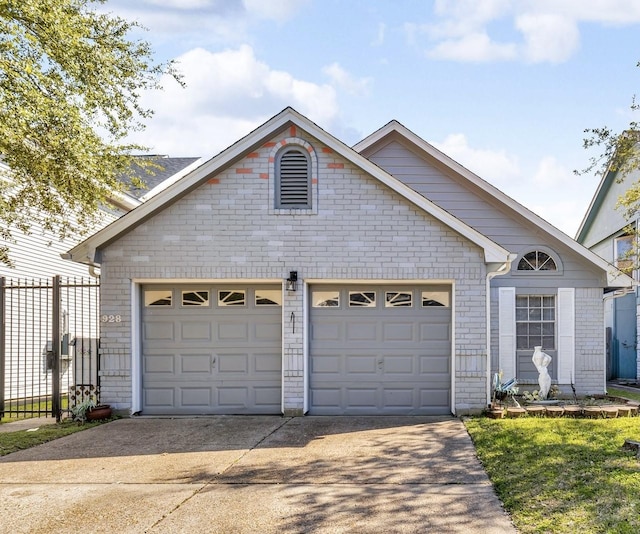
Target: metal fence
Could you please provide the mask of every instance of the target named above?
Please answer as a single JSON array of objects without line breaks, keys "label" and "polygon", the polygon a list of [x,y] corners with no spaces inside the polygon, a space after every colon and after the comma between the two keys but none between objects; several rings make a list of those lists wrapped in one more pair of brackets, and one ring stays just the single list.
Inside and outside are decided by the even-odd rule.
[{"label": "metal fence", "polygon": [[99,391],[99,281],[94,278],[65,278],[58,276],[51,279],[0,278],[0,417],[11,416],[53,416],[59,421],[64,412],[71,410],[69,394],[80,392]]}]

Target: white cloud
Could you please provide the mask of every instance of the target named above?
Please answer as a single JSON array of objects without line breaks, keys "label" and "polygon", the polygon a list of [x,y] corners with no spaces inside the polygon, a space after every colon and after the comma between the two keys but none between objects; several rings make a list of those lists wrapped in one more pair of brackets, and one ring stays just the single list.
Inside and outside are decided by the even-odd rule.
[{"label": "white cloud", "polygon": [[[434,58],[461,61],[499,61],[520,59],[526,61],[559,63],[567,60],[578,50],[580,39],[579,24],[585,22],[606,25],[630,25],[640,22],[640,3],[636,0],[572,0],[510,0],[437,0],[433,7],[438,22],[427,24],[413,23],[405,24],[404,29],[410,43],[419,43],[421,37],[425,37],[431,42],[427,45],[427,54]],[[511,33],[517,31],[521,38],[514,38]]]},{"label": "white cloud", "polygon": [[516,18],[516,26],[523,34],[525,43],[524,52],[526,59],[535,62],[544,62],[559,63],[568,60],[574,52],[578,49],[580,37],[576,21],[565,16],[553,14],[525,14]]},{"label": "white cloud", "polygon": [[249,13],[257,15],[260,18],[274,20],[280,22],[290,19],[299,9],[308,4],[310,0],[243,0],[243,3]]},{"label": "white cloud", "polygon": [[429,25],[428,29],[432,38],[441,38],[462,37],[470,33],[474,33],[485,28],[488,23],[504,16],[511,10],[512,0],[436,0],[433,11],[439,16],[445,18],[437,25]]},{"label": "white cloud", "polygon": [[[252,34],[251,29],[255,24],[265,20],[282,23],[290,19],[301,9],[308,5],[311,0],[141,0],[134,2],[130,0],[109,0],[108,4],[100,8],[101,11],[114,11],[124,18],[141,23],[153,33],[155,42],[165,39],[182,41],[188,46],[202,46],[250,42]],[[146,34],[143,38],[148,39],[150,35]]]},{"label": "white cloud", "polygon": [[513,44],[501,44],[493,42],[485,33],[473,33],[457,39],[444,40],[431,49],[427,53],[428,56],[436,59],[445,59],[459,61],[481,62],[511,60],[515,58],[517,54],[516,46]]},{"label": "white cloud", "polygon": [[561,165],[559,161],[554,156],[547,156],[540,161],[533,177],[533,183],[538,186],[542,187],[573,186],[578,185],[581,178],[575,175],[573,171]]},{"label": "white cloud", "polygon": [[290,105],[325,128],[330,128],[337,119],[338,113],[336,90],[328,84],[320,85],[295,78],[287,72],[275,70],[265,63],[258,60],[250,46],[244,45],[238,48],[215,53],[202,49],[194,49],[177,58],[187,86],[184,90],[169,79],[164,80],[164,90],[146,94],[144,104],[156,112],[145,131],[138,134],[132,139],[151,147],[153,152],[169,154],[173,156],[210,156],[225,148],[273,115]]},{"label": "white cloud", "polygon": [[355,78],[337,63],[332,63],[332,64],[324,67],[322,72],[329,77],[333,85],[338,88],[343,90],[347,93],[354,96],[365,96],[369,94],[372,78]]},{"label": "white cloud", "polygon": [[433,142],[432,144],[441,151],[479,176],[500,188],[502,184],[507,184],[521,174],[517,159],[503,150],[476,149],[469,146],[466,135],[457,133],[447,136],[443,142]]}]

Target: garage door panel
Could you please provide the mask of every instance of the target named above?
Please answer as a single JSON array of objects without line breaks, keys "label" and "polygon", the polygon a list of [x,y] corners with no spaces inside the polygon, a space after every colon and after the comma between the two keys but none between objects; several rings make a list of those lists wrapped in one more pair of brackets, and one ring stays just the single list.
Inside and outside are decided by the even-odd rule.
[{"label": "garage door panel", "polygon": [[320,342],[334,341],[338,342],[342,340],[343,333],[342,324],[335,322],[328,322],[330,323],[316,324],[312,325],[311,330],[311,341]]},{"label": "garage door panel", "polygon": [[440,389],[420,389],[421,405],[424,406],[439,406],[443,404],[448,402],[449,398],[449,392],[448,388],[444,388]]},{"label": "garage door panel", "polygon": [[175,354],[155,354],[146,356],[144,357],[144,372],[150,374],[175,374]]},{"label": "garage door panel", "polygon": [[212,356],[208,353],[204,354],[184,354],[179,357],[180,367],[180,372],[183,374],[197,373],[198,374],[211,374],[211,366]]},{"label": "garage door panel", "polygon": [[377,323],[368,321],[349,322],[345,325],[346,331],[346,342],[361,341],[375,341],[378,336],[378,327]]},{"label": "garage door panel", "polygon": [[450,371],[450,360],[449,356],[443,355],[441,356],[424,356],[420,357],[420,372],[423,374],[430,374],[439,373],[448,375]]},{"label": "garage door panel", "polygon": [[272,286],[241,288],[235,285],[232,289],[244,295],[243,306],[223,305],[215,298],[201,300],[202,304],[183,305],[182,295],[197,292],[214,296],[226,290],[225,286],[209,286],[200,283],[195,289],[193,285],[165,286],[144,286],[143,291],[159,290],[164,295],[172,295],[172,302],[147,306],[143,297],[143,414],[275,414],[281,412],[282,353],[282,306],[256,300],[256,294],[266,288],[281,293],[280,286]]},{"label": "garage door panel", "polygon": [[373,355],[349,355],[349,357],[343,356],[341,358],[345,363],[339,367],[344,367],[346,370],[346,376],[352,380],[367,379],[362,376],[371,375],[376,376],[378,372],[378,358]]},{"label": "garage door panel", "polygon": [[413,387],[408,388],[388,387],[384,387],[382,392],[383,406],[391,408],[404,408],[408,410],[414,409],[415,401],[415,391]]},{"label": "garage door panel", "polygon": [[187,341],[211,341],[212,337],[211,332],[212,328],[210,322],[190,322],[181,324],[181,339]]},{"label": "garage door panel", "polygon": [[255,341],[260,342],[270,341],[271,342],[280,342],[282,335],[282,331],[281,322],[277,321],[270,324],[261,323],[254,325],[254,335],[252,339]]},{"label": "garage door panel", "polygon": [[378,399],[378,391],[377,387],[371,387],[367,388],[363,387],[346,387],[346,402],[349,407],[359,409],[365,408],[375,410],[377,409]]},{"label": "garage door panel", "polygon": [[254,369],[256,373],[271,373],[275,374],[279,377],[281,372],[282,362],[282,357],[280,353],[260,353],[254,355]]},{"label": "garage door panel", "polygon": [[415,370],[415,356],[411,355],[404,356],[392,355],[386,355],[384,358],[384,374],[395,375],[401,374],[413,377]]},{"label": "garage door panel", "polygon": [[245,386],[229,386],[225,387],[217,387],[217,396],[218,400],[217,404],[221,407],[234,407],[243,408],[248,405],[248,395],[249,389]]},{"label": "garage door panel", "polygon": [[315,375],[327,375],[340,374],[342,371],[341,358],[339,355],[317,354],[313,359],[311,363],[311,372]]},{"label": "garage door panel", "polygon": [[439,340],[442,341],[451,341],[451,329],[449,324],[422,324],[420,327],[420,336],[419,340],[422,342],[427,342]]},{"label": "garage door panel", "polygon": [[414,342],[415,340],[414,334],[415,326],[413,323],[405,322],[390,322],[383,325],[383,334],[382,341],[383,343],[394,342]]},{"label": "garage door panel", "polygon": [[218,353],[216,357],[217,359],[217,372],[221,375],[232,374],[230,375],[241,374],[245,375],[249,373],[249,354],[239,354],[235,353],[231,354],[224,354]]},{"label": "garage door panel", "polygon": [[211,389],[203,387],[195,388],[182,387],[180,390],[180,404],[182,408],[205,408],[211,405]]},{"label": "garage door panel", "polygon": [[217,339],[223,342],[227,341],[242,342],[248,342],[249,338],[249,325],[245,323],[243,324],[238,324],[234,322],[220,321],[217,325]]},{"label": "garage door panel", "polygon": [[145,388],[144,395],[145,405],[156,408],[170,408],[174,406],[175,402],[174,387],[155,387],[153,388]]},{"label": "garage door panel", "polygon": [[143,339],[148,341],[163,340],[174,340],[175,336],[174,325],[173,321],[158,321],[160,322],[148,323],[145,324],[143,330]]}]

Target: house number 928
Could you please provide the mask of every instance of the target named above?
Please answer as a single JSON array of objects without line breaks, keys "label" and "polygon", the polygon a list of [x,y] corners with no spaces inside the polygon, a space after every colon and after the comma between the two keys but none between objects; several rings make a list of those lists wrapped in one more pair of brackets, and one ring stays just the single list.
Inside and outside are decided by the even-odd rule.
[{"label": "house number 928", "polygon": [[121,320],[121,315],[102,315],[100,320],[104,323],[120,323],[122,319]]}]

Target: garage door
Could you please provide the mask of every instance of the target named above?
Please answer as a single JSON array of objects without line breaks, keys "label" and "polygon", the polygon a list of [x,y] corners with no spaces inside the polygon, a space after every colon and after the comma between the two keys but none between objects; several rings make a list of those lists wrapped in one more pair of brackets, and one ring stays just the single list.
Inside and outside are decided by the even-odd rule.
[{"label": "garage door", "polygon": [[143,287],[143,414],[275,414],[281,412],[281,317],[282,291],[279,286],[147,286]]},{"label": "garage door", "polygon": [[451,288],[447,286],[371,286],[315,286],[311,288],[310,383],[310,413],[319,415],[358,414],[450,414],[451,363]]}]

